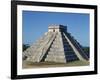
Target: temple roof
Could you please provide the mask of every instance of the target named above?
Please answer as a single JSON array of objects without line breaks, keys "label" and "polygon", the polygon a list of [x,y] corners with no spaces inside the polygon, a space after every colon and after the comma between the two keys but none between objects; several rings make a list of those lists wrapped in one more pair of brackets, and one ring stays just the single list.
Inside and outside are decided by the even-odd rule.
[{"label": "temple roof", "polygon": [[65,29],[66,31],[67,26],[56,24],[52,24],[51,26],[50,24],[48,28],[51,29]]}]

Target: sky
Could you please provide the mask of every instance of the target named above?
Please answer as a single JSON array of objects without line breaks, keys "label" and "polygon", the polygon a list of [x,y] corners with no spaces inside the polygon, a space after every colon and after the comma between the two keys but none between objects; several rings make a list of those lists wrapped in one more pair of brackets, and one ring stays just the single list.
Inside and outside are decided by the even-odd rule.
[{"label": "sky", "polygon": [[89,14],[77,13],[66,13],[62,12],[64,13],[60,12],[47,12],[31,11],[23,11],[22,14],[22,25],[23,29],[22,33],[23,37],[23,44],[29,44],[31,45],[33,43],[43,35],[44,35],[44,33],[48,31],[48,26],[51,24],[60,24],[66,26],[67,26],[67,32],[71,33],[72,36],[83,46],[89,46],[89,25],[90,27],[89,22],[90,22],[89,19]]}]

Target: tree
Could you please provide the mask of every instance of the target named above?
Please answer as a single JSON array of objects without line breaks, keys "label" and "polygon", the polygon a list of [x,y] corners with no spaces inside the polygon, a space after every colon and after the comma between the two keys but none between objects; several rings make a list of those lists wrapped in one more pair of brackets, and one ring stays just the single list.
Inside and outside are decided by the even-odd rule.
[{"label": "tree", "polygon": [[25,51],[29,46],[29,44],[23,44],[23,51]]},{"label": "tree", "polygon": [[83,47],[84,52],[86,53],[89,58],[90,53],[89,55],[90,51],[89,47]]}]

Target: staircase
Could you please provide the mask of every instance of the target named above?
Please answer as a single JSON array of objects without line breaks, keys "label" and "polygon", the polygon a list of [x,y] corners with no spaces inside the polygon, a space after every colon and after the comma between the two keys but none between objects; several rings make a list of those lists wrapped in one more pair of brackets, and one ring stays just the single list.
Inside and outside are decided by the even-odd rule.
[{"label": "staircase", "polygon": [[56,35],[56,36],[50,49],[48,52],[48,55],[46,56],[45,61],[50,62],[55,62],[64,63],[65,62],[66,64],[66,59],[64,54],[63,45],[62,41],[61,34],[59,31]]}]

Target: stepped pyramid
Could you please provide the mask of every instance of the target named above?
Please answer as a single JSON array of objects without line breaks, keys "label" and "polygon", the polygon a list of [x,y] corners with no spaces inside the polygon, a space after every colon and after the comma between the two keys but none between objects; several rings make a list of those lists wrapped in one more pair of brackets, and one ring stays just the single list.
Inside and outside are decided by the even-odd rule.
[{"label": "stepped pyramid", "polygon": [[82,46],[74,39],[75,38],[71,36],[71,34],[67,32],[67,27],[62,25],[50,25],[48,28],[48,32],[45,33],[40,39],[35,42],[37,43],[35,43],[23,52],[23,59],[27,61],[34,62],[53,62],[66,63],[72,61],[79,60],[84,61],[88,60],[88,55],[84,52]]}]

